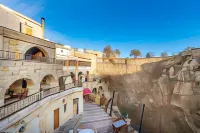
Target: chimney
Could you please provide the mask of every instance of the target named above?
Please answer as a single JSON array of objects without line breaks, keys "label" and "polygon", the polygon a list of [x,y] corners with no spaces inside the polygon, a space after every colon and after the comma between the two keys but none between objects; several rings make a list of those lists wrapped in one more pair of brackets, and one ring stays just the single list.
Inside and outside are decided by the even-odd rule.
[{"label": "chimney", "polygon": [[41,20],[42,33],[42,37],[44,40],[44,29],[45,23],[44,25],[45,21],[45,18],[42,17]]}]

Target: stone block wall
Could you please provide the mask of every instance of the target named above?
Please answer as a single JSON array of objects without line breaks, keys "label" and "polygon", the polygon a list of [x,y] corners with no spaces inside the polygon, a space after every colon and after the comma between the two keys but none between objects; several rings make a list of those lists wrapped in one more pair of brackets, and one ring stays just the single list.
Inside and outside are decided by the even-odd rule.
[{"label": "stone block wall", "polygon": [[42,80],[45,76],[49,75],[53,76],[56,82],[57,83],[53,85],[57,86],[58,84],[58,78],[62,76],[63,76],[63,66],[61,65],[54,64],[38,63],[34,62],[16,61],[0,60],[0,105],[3,105],[4,103],[4,96],[6,91],[12,83],[13,83],[19,79],[24,79],[22,78],[29,79],[33,82],[34,86],[29,90],[29,94],[27,95],[30,95],[39,91],[40,89],[40,84]]},{"label": "stone block wall", "polygon": [[0,28],[0,50],[8,51],[12,52],[16,52],[24,54],[26,53],[26,51],[33,47],[36,47],[42,51],[45,55],[46,56],[51,58],[55,58],[55,43],[49,42],[45,40],[38,38],[26,35],[19,32],[14,31],[1,27]]},{"label": "stone block wall", "polygon": [[96,72],[99,74],[109,74],[113,75],[124,74],[128,74],[137,72],[142,70],[142,65],[148,63],[157,62],[165,59],[163,58],[136,58],[129,59],[121,58],[117,58],[115,59],[97,59]]}]

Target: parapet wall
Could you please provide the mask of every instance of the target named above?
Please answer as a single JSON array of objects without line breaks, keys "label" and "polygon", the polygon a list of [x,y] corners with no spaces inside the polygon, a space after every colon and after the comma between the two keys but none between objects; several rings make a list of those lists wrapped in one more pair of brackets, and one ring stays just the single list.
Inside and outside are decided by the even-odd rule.
[{"label": "parapet wall", "polygon": [[161,61],[167,59],[165,58],[157,57],[159,58],[130,58],[132,59],[126,58],[118,58],[110,59],[106,58],[102,59],[97,59],[97,63],[96,72],[99,74],[107,75],[107,74],[111,75],[128,74],[140,71],[142,70],[141,65],[146,64],[144,63],[149,63]]}]

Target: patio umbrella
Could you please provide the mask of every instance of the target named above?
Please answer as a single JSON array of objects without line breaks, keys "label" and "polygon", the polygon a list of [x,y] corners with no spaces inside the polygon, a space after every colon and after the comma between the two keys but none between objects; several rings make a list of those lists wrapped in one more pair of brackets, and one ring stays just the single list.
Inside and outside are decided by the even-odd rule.
[{"label": "patio umbrella", "polygon": [[83,94],[84,96],[92,93],[90,89],[88,88],[84,88],[83,90]]}]

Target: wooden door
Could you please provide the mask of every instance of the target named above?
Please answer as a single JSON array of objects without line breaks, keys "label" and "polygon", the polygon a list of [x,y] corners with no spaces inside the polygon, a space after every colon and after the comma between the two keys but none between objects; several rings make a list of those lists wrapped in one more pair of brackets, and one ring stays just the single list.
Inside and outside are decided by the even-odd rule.
[{"label": "wooden door", "polygon": [[73,99],[73,109],[74,115],[77,115],[79,111],[78,106],[78,100],[80,99],[77,98],[75,99]]},{"label": "wooden door", "polygon": [[59,126],[59,108],[55,110],[54,111],[54,130],[58,128]]}]

